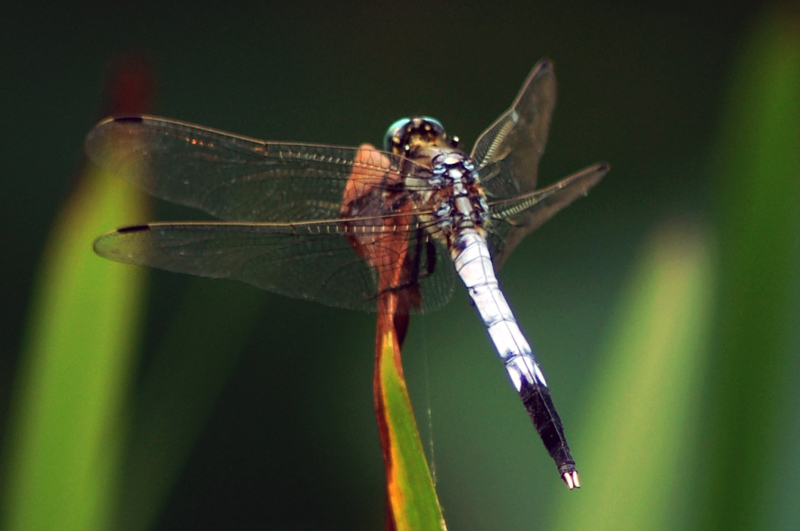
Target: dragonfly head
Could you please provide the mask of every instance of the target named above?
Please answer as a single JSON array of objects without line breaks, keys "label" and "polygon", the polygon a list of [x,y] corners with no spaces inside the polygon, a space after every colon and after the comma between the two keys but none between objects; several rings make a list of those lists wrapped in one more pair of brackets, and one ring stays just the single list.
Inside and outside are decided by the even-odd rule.
[{"label": "dragonfly head", "polygon": [[398,154],[402,154],[417,146],[431,146],[451,148],[456,148],[458,140],[447,135],[442,124],[437,120],[431,117],[423,116],[424,117],[406,118],[401,119],[391,124],[384,137],[384,150]]}]

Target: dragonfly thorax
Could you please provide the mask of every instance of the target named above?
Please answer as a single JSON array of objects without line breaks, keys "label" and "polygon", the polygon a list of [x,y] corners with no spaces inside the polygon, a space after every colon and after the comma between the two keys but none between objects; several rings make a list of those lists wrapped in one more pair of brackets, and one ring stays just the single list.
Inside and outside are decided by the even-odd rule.
[{"label": "dragonfly thorax", "polygon": [[460,231],[466,228],[474,228],[481,229],[488,216],[489,210],[484,191],[480,183],[472,161],[466,154],[456,150],[444,150],[430,159],[432,177],[428,180],[433,192],[428,202],[432,206],[436,227],[449,247]]},{"label": "dragonfly thorax", "polygon": [[431,234],[451,247],[463,228],[481,229],[488,216],[488,209],[483,188],[480,184],[474,164],[469,156],[457,148],[458,138],[448,136],[440,122],[432,117],[403,118],[390,126],[384,138],[385,149],[414,162],[420,167],[429,168],[430,175],[416,175],[405,182],[426,191],[418,193],[416,203],[421,209],[432,213],[425,216]]}]

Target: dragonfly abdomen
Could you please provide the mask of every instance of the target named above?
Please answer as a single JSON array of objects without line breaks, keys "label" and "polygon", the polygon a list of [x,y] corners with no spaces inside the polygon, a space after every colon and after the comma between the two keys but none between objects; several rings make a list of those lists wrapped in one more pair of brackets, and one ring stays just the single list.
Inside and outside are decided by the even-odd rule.
[{"label": "dragonfly abdomen", "polygon": [[482,234],[474,228],[466,228],[461,231],[451,251],[456,270],[464,283],[485,325],[498,354],[503,361],[510,378],[548,451],[555,462],[564,481],[571,488],[580,486],[575,465],[565,437],[561,420],[552,401],[546,381],[527,340],[523,334],[499,286],[486,241]]}]

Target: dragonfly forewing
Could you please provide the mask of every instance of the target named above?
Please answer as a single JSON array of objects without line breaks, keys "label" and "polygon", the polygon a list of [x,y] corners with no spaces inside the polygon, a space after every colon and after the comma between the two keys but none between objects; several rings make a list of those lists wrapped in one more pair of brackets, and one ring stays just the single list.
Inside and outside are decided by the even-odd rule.
[{"label": "dragonfly forewing", "polygon": [[416,165],[393,154],[373,150],[362,150],[357,162],[358,148],[300,143],[269,142],[231,134],[182,122],[149,116],[111,118],[103,121],[92,130],[86,140],[86,151],[94,163],[110,172],[133,182],[154,196],[176,203],[200,209],[222,220],[283,222],[333,219],[338,217],[346,184],[356,165],[380,177],[388,173],[398,174],[400,163],[414,171]]}]

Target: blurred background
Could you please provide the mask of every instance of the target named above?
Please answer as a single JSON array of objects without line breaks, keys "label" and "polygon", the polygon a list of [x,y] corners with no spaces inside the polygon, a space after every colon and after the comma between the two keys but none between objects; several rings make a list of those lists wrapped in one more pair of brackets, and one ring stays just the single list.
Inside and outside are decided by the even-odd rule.
[{"label": "blurred background", "polygon": [[113,112],[148,112],[259,138],[350,145],[380,142],[387,126],[400,117],[424,113],[436,117],[467,146],[509,106],[531,67],[542,57],[554,59],[560,95],[539,176],[544,186],[594,162],[609,161],[613,169],[587,198],[578,200],[521,244],[499,275],[507,295],[547,374],[584,483],[580,491],[567,493],[511,386],[463,289],[444,310],[413,318],[404,353],[406,377],[450,529],[800,529],[800,213],[800,12],[795,4],[704,2],[531,2],[509,7],[479,2],[322,4],[302,2],[234,4],[94,3],[87,7],[17,5],[5,8],[0,23],[4,191],[0,196],[2,323],[0,327],[0,525],[7,529],[381,529],[384,525],[384,472],[372,405],[374,317],[284,298],[231,282],[206,280],[106,262],[90,251],[94,237],[117,226],[155,220],[204,219],[202,214],[144,197],[121,181],[86,165],[81,142],[97,120]]}]

